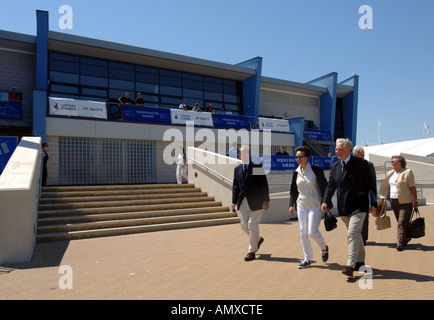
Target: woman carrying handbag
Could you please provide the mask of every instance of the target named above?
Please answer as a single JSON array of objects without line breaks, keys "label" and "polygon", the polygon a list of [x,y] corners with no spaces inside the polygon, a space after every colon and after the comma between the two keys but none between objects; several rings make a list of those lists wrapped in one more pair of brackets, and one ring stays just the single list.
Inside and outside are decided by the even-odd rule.
[{"label": "woman carrying handbag", "polygon": [[412,170],[406,168],[406,161],[404,157],[400,155],[396,155],[391,157],[393,170],[389,172],[383,181],[380,187],[380,198],[389,200],[397,221],[398,222],[397,241],[397,245],[396,249],[399,251],[403,251],[405,247],[411,239],[411,238],[408,232],[408,226],[413,208],[418,208],[417,192],[415,186],[415,179]]}]

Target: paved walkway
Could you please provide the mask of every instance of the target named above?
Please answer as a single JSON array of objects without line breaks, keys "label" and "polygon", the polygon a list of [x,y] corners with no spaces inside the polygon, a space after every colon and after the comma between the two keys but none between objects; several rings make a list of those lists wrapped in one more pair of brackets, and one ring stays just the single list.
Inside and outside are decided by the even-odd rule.
[{"label": "paved walkway", "polygon": [[[313,243],[316,261],[310,269],[298,270],[297,266],[302,253],[297,222],[261,225],[262,236],[266,239],[255,261],[244,262],[248,240],[238,225],[231,225],[171,231],[43,244],[38,245],[31,263],[23,265],[0,266],[0,299],[15,300],[20,299],[116,299],[177,300],[282,300],[305,299],[434,299],[434,206],[423,206],[420,211],[426,219],[427,235],[420,239],[413,239],[406,250],[402,252],[395,251],[396,223],[393,217],[391,229],[380,231],[375,230],[374,218],[370,219],[370,237],[368,242],[366,263],[373,267],[372,289],[360,289],[369,284],[358,272],[354,280],[349,281],[341,272],[346,263],[347,250],[346,239],[346,229],[339,219],[337,230],[327,233],[321,225],[321,230],[330,248],[330,260],[322,264],[319,248]],[[72,270],[72,289],[61,290],[58,284],[67,284],[61,278],[70,275]],[[72,268],[64,274],[59,273],[60,267],[66,265]]]}]

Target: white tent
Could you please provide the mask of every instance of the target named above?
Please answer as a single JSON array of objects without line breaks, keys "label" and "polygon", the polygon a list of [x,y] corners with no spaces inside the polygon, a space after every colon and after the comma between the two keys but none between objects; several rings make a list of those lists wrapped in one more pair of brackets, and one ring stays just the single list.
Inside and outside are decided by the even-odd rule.
[{"label": "white tent", "polygon": [[372,146],[368,146],[364,147],[365,153],[365,159],[369,160],[369,155],[372,154],[389,157],[403,153],[434,158],[434,138],[429,138],[427,139],[423,139],[406,141]]}]

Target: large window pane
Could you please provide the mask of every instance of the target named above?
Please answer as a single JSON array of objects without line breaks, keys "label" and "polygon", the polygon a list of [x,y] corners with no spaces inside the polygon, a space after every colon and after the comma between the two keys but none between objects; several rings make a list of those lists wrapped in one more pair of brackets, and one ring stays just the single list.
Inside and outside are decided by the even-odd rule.
[{"label": "large window pane", "polygon": [[166,95],[171,95],[181,97],[182,93],[182,89],[177,87],[161,86],[160,87],[160,93]]},{"label": "large window pane", "polygon": [[103,78],[90,76],[82,75],[80,79],[81,79],[80,82],[82,85],[91,86],[102,87],[107,88],[108,86],[108,80],[107,78]]},{"label": "large window pane", "polygon": [[79,84],[79,75],[77,74],[67,73],[52,71],[50,73],[50,80],[53,82],[57,82],[75,84]]}]

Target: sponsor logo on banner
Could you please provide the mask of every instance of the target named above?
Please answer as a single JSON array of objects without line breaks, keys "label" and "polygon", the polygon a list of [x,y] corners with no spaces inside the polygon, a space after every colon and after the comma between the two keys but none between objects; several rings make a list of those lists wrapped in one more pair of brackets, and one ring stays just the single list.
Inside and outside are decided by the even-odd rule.
[{"label": "sponsor logo on banner", "polygon": [[274,132],[283,132],[290,133],[290,127],[289,122],[288,120],[280,119],[262,118],[258,118],[259,124],[259,129],[263,130],[268,129]]},{"label": "sponsor logo on banner", "polygon": [[171,109],[171,114],[172,124],[184,124],[188,121],[194,122],[194,125],[202,126],[213,127],[213,122],[212,115],[211,113],[203,112],[189,111],[185,110]]},{"label": "sponsor logo on banner", "polygon": [[107,119],[107,115],[106,104],[103,102],[99,102],[87,101],[68,99],[55,98],[49,97],[49,105],[50,115],[58,115],[72,117],[79,117],[92,118]]}]

